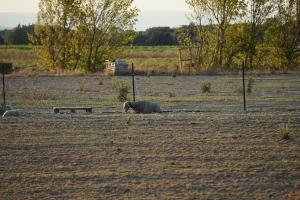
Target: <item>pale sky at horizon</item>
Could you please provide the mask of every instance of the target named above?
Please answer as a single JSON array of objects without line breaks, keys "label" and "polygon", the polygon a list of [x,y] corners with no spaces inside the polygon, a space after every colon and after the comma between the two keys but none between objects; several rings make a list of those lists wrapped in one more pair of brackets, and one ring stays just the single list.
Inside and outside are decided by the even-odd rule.
[{"label": "pale sky at horizon", "polygon": [[[182,25],[188,24],[189,20],[187,19],[186,15],[189,11],[188,5],[185,2],[185,0],[134,0],[134,4],[140,11],[138,18],[138,21],[135,27],[138,30],[144,30],[151,27],[164,26],[176,27]],[[38,11],[38,4],[39,0],[0,0],[0,28],[3,27],[11,28],[16,26],[19,24],[30,24],[35,23],[36,19],[36,14]]]},{"label": "pale sky at horizon", "polygon": [[[178,11],[188,11],[188,7],[185,2],[185,0],[135,0],[135,5],[142,11],[161,11],[165,10]],[[0,0],[0,12],[17,12],[30,13],[34,13],[38,12],[38,1],[40,0]]]}]

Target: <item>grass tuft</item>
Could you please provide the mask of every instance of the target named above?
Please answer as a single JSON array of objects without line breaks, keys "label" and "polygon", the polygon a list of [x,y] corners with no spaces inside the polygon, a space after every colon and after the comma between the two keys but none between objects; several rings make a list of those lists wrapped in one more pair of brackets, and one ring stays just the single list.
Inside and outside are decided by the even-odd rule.
[{"label": "grass tuft", "polygon": [[206,81],[202,83],[201,88],[202,92],[205,93],[210,93],[211,91],[211,86],[212,84],[210,82]]},{"label": "grass tuft", "polygon": [[247,87],[247,93],[252,93],[253,86],[254,82],[254,79],[253,78],[249,78],[248,80]]},{"label": "grass tuft", "polygon": [[169,99],[170,98],[176,97],[176,94],[173,92],[169,92],[168,95]]},{"label": "grass tuft", "polygon": [[281,124],[279,127],[279,132],[281,136],[281,140],[288,140],[290,139],[291,129],[289,123],[283,123],[285,124]]},{"label": "grass tuft", "polygon": [[117,100],[121,102],[124,102],[128,100],[128,96],[130,88],[130,87],[127,82],[118,80],[117,79],[113,79],[110,86],[112,93],[113,91],[116,95]]}]

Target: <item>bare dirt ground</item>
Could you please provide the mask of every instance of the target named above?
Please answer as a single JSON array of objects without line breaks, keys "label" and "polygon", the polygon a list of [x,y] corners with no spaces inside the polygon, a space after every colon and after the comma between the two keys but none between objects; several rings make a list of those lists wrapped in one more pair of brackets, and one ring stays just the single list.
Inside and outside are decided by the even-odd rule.
[{"label": "bare dirt ground", "polygon": [[[253,76],[254,82],[251,93],[247,94],[248,112],[244,113],[240,88],[241,83],[240,76],[182,76],[174,78],[165,76],[149,77],[137,77],[137,98],[141,100],[152,100],[160,103],[163,110],[175,112],[148,115],[138,114],[134,115],[120,113],[122,105],[109,90],[111,82],[121,79],[130,83],[130,77],[113,78],[93,76],[53,77],[9,77],[7,81],[8,101],[13,107],[24,109],[24,116],[17,118],[8,118],[0,119],[0,199],[300,199],[300,78],[299,74],[281,75]],[[78,113],[72,114],[68,113],[55,115],[51,109],[55,106],[92,106],[94,110],[93,114]],[[201,84],[205,81],[212,83],[212,91],[207,94],[202,93]],[[286,140],[282,139],[280,128],[287,125],[290,138]]]}]

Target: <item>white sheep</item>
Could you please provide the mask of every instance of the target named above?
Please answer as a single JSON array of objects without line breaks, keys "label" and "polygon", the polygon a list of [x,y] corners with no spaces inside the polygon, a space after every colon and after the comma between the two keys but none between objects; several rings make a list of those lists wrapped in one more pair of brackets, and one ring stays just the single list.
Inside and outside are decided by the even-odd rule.
[{"label": "white sheep", "polygon": [[143,101],[134,102],[130,101],[128,101],[123,104],[123,109],[126,114],[129,110],[131,110],[136,113],[145,113],[143,114],[150,113],[157,113],[161,112],[161,110],[159,104],[151,102]]},{"label": "white sheep", "polygon": [[2,117],[4,118],[5,117],[17,117],[21,115],[21,110],[7,110],[3,115]]}]

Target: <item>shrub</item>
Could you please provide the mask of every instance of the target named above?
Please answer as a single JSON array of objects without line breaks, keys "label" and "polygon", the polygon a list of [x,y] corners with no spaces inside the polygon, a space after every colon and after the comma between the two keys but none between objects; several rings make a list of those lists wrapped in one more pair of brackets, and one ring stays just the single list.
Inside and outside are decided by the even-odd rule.
[{"label": "shrub", "polygon": [[179,67],[180,66],[176,65],[176,69],[172,72],[172,77],[176,78],[179,72]]},{"label": "shrub", "polygon": [[248,81],[247,87],[247,91],[248,93],[252,93],[253,83],[254,85],[254,79],[253,78],[249,78]]},{"label": "shrub", "polygon": [[128,117],[126,121],[126,124],[129,125],[130,125],[132,120],[131,117]]},{"label": "shrub", "polygon": [[151,71],[147,71],[147,74],[146,74],[148,78],[150,78],[152,74],[152,72]]},{"label": "shrub", "polygon": [[120,102],[124,102],[128,100],[127,96],[129,92],[129,88],[126,86],[124,86],[120,88],[119,89],[117,98]]},{"label": "shrub", "polygon": [[78,87],[77,91],[83,92],[85,89],[85,84],[83,79],[81,79],[80,78]]},{"label": "shrub", "polygon": [[112,92],[116,93],[117,97],[116,97],[118,101],[123,102],[127,101],[128,100],[128,96],[127,98],[130,88],[127,82],[114,79],[113,79],[111,83],[111,86],[110,87]]},{"label": "shrub", "polygon": [[178,77],[177,76],[177,71],[173,71],[172,76],[174,78]]},{"label": "shrub", "polygon": [[176,97],[176,94],[173,92],[169,92],[168,95],[170,98]]},{"label": "shrub", "polygon": [[289,125],[289,123],[285,124],[281,124],[279,127],[279,132],[281,136],[281,139],[284,140],[288,140],[290,139],[290,135],[291,131]]},{"label": "shrub", "polygon": [[40,78],[36,75],[35,77],[34,75],[33,81],[33,85],[36,85],[38,82],[38,78]]},{"label": "shrub", "polygon": [[83,92],[84,90],[84,85],[82,84],[80,84],[78,90],[78,91]]},{"label": "shrub", "polygon": [[243,87],[242,86],[238,86],[234,88],[234,93],[243,94]]},{"label": "shrub", "polygon": [[201,89],[203,93],[207,93],[211,92],[211,83],[207,81],[206,81],[202,83]]}]

